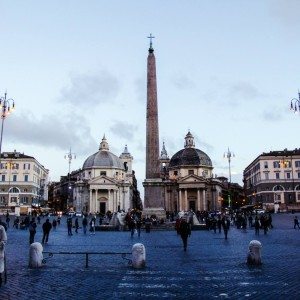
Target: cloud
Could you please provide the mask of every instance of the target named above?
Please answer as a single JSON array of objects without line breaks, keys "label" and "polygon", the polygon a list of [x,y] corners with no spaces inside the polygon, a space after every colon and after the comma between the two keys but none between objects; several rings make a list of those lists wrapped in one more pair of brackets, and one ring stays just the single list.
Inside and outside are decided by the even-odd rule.
[{"label": "cloud", "polygon": [[188,77],[187,75],[183,74],[175,74],[172,79],[172,84],[173,82],[174,86],[181,90],[191,89],[195,87],[196,86],[193,80]]},{"label": "cloud", "polygon": [[115,134],[117,136],[123,138],[127,140],[132,140],[136,131],[137,131],[138,127],[138,126],[130,124],[126,122],[120,121],[115,121],[113,125],[111,126],[110,127],[111,132]]},{"label": "cloud", "polygon": [[135,89],[138,101],[142,103],[146,103],[147,97],[147,89],[146,80],[144,78],[140,78],[135,80]]},{"label": "cloud", "polygon": [[298,0],[277,0],[275,1],[270,1],[270,9],[271,15],[278,19],[286,26],[290,28],[295,28],[295,26],[299,28],[300,28],[299,14],[300,8],[300,1]]},{"label": "cloud", "polygon": [[120,89],[120,83],[117,78],[105,70],[102,70],[97,73],[93,74],[72,74],[70,77],[70,83],[68,87],[62,88],[61,93],[61,100],[68,103],[72,104],[75,106],[81,106],[94,105],[111,102],[116,98],[119,93]]},{"label": "cloud", "polygon": [[98,149],[95,141],[91,135],[90,129],[85,119],[82,115],[77,115],[73,113],[69,116],[63,116],[56,114],[49,115],[51,114],[44,115],[40,118],[36,118],[32,113],[25,113],[21,115],[14,115],[14,122],[10,122],[9,126],[5,130],[5,134],[10,140],[20,142],[25,144],[65,150],[72,146],[72,149],[76,149],[77,156],[78,155],[90,154],[91,149]]},{"label": "cloud", "polygon": [[283,114],[281,110],[277,108],[272,108],[272,110],[265,110],[262,114],[262,116],[263,120],[271,122],[280,121],[284,119],[284,118]]},{"label": "cloud", "polygon": [[260,97],[260,96],[264,96],[260,93],[258,89],[250,83],[241,81],[234,84],[228,87],[228,98],[236,104],[236,102],[243,102],[246,100],[254,100]]}]

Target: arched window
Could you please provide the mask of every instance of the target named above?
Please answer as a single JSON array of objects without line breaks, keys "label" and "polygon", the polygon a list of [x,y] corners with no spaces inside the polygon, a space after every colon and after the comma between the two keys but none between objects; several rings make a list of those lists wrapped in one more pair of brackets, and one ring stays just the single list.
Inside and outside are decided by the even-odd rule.
[{"label": "arched window", "polygon": [[295,188],[295,190],[299,190],[300,192],[300,185],[297,185]]},{"label": "arched window", "polygon": [[274,185],[273,191],[284,191],[284,188],[282,186],[278,185],[276,185],[275,187]]}]

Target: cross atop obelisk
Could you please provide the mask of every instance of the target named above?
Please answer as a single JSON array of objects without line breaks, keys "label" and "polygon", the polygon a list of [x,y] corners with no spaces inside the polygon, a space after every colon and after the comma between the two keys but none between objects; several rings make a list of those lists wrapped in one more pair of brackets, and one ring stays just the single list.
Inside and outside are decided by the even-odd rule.
[{"label": "cross atop obelisk", "polygon": [[152,43],[152,39],[156,37],[152,36],[152,33],[150,33],[150,36],[146,37],[150,39],[150,45],[149,50],[152,50],[153,51]]}]

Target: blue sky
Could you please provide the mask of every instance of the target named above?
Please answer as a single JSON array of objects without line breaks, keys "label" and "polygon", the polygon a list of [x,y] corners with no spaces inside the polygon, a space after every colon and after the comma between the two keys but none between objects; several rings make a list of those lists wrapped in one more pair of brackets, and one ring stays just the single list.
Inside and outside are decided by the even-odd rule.
[{"label": "blue sky", "polygon": [[196,147],[207,153],[213,161],[214,174],[228,176],[228,161],[222,157],[228,146],[235,154],[232,163],[232,180],[242,184],[242,173],[245,167],[261,153],[272,150],[293,149],[299,146],[297,135],[300,125],[300,118],[289,111],[290,100],[298,95],[299,84],[300,22],[298,16],[300,1],[288,0],[258,1],[158,1],[115,1],[90,0],[86,1],[27,1],[1,0],[0,5],[1,14],[0,23],[1,44],[0,57],[0,96],[4,95],[5,89],[16,102],[17,110],[5,120],[3,151],[16,150],[35,157],[50,171],[51,180],[57,180],[68,172],[68,163],[64,158],[70,147],[77,156],[72,162],[71,169],[79,169],[87,157],[96,152],[105,132],[112,152],[120,156],[126,143],[134,159],[134,167],[142,194],[141,183],[145,176],[146,63],[149,44],[148,35],[152,32],[157,65],[160,138],[161,146],[163,139],[170,157],[183,148],[185,134],[190,129],[196,139]]}]

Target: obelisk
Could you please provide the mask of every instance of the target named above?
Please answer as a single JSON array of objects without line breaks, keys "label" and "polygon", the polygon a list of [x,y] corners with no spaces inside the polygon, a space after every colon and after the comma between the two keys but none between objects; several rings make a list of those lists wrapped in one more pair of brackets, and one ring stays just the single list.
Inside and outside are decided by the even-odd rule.
[{"label": "obelisk", "polygon": [[145,195],[144,198],[144,214],[154,214],[158,217],[162,217],[165,216],[163,193],[164,187],[160,174],[159,149],[159,136],[158,113],[157,91],[156,70],[156,64],[154,52],[152,45],[152,39],[154,38],[150,33],[150,46],[148,51],[147,66],[147,102],[146,125],[146,178],[143,183]]}]

